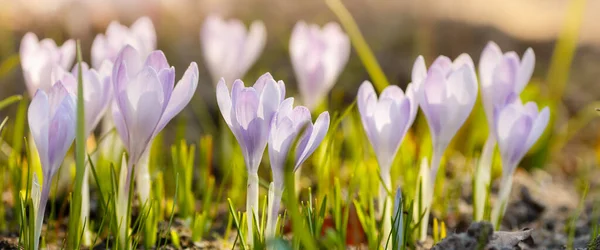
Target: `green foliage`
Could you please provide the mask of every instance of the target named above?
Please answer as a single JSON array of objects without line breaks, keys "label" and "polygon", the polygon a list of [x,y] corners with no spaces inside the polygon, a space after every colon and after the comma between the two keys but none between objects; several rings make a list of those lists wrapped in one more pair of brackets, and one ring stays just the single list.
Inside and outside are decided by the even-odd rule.
[{"label": "green foliage", "polygon": [[[70,215],[68,233],[69,236],[67,244],[70,249],[80,249],[80,235],[84,233],[84,231],[81,227],[80,220],[82,197],[82,189],[84,178],[84,174],[86,166],[85,162],[86,154],[85,148],[86,148],[85,122],[84,103],[84,96],[82,66],[82,59],[80,42],[77,40],[77,59],[78,65],[77,94],[76,136],[75,140],[76,168],[76,173],[74,189],[72,196],[72,202],[70,206]],[[47,182],[52,180],[43,180]]]},{"label": "green foliage", "polygon": [[180,146],[174,145],[171,148],[173,166],[175,173],[183,177],[179,179],[181,190],[179,193],[178,201],[179,215],[184,218],[190,218],[195,210],[195,201],[192,186],[192,182],[194,166],[195,145],[188,146],[185,141],[181,141],[179,145]]}]

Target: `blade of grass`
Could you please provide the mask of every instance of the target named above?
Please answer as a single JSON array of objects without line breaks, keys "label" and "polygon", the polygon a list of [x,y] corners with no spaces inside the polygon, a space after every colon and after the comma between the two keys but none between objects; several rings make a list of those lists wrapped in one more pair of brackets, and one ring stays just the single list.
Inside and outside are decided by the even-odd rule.
[{"label": "blade of grass", "polygon": [[[246,246],[242,231],[243,225],[240,225],[240,221],[236,213],[232,203],[231,199],[227,198],[228,202],[230,214],[233,219],[233,223],[234,222],[238,233],[236,237],[236,242],[238,238],[241,242],[241,248],[244,250],[246,250]],[[235,248],[235,244],[234,242],[234,246]]]},{"label": "blade of grass", "polygon": [[0,111],[8,106],[20,101],[24,98],[23,97],[22,95],[14,95],[9,97],[8,97],[0,101]]},{"label": "blade of grass", "polygon": [[[174,198],[170,216],[169,223],[167,229],[167,233],[170,232],[172,224],[174,218],[175,210],[175,206],[177,202],[177,198],[179,190],[179,174],[176,174],[176,178],[175,182],[176,184]],[[160,243],[160,239],[158,242]],[[165,243],[166,245],[166,241],[165,239]],[[160,247],[160,244],[159,245]]]},{"label": "blade of grass", "polygon": [[365,40],[352,16],[340,0],[326,0],[326,2],[331,11],[337,16],[347,33],[353,45],[365,68],[372,79],[373,83],[378,91],[384,91],[382,90],[390,84],[378,63],[376,58]]},{"label": "blade of grass", "polygon": [[76,44],[78,67],[77,92],[77,104],[76,127],[75,149],[76,161],[76,170],[75,183],[72,202],[77,205],[71,206],[69,218],[69,235],[67,244],[70,249],[79,249],[80,243],[79,239],[80,233],[78,232],[82,231],[80,219],[82,198],[82,187],[84,179],[85,166],[85,143],[86,145],[85,130],[84,94],[82,72],[82,64],[81,45],[79,39]]}]

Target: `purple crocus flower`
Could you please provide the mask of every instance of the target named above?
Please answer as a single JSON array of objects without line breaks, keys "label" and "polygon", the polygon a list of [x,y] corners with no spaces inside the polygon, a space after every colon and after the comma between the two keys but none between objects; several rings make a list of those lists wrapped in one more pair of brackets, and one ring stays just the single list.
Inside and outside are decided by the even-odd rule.
[{"label": "purple crocus flower", "polygon": [[29,93],[32,97],[39,88],[47,92],[55,82],[51,82],[51,76],[54,65],[58,65],[65,69],[71,66],[75,57],[75,42],[72,40],[68,40],[60,47],[51,39],[47,38],[40,41],[34,33],[29,32],[22,38],[20,48],[20,59],[25,81]]},{"label": "purple crocus flower", "polygon": [[65,156],[75,137],[76,115],[76,97],[69,93],[60,80],[46,91],[40,89],[36,92],[28,109],[28,121],[32,136],[39,153],[43,176],[43,182],[40,195],[32,196],[38,199],[33,202],[38,204],[37,208],[35,232],[35,244],[34,249],[38,249],[39,238],[41,231],[45,208],[48,198],[52,179],[57,172]]},{"label": "purple crocus flower", "polygon": [[412,83],[408,85],[406,95],[398,86],[392,85],[387,87],[382,91],[379,100],[371,83],[365,80],[358,90],[357,99],[358,107],[364,129],[376,155],[380,170],[380,175],[381,179],[379,196],[378,213],[381,214],[384,225],[384,235],[388,235],[391,230],[391,224],[392,200],[387,191],[392,189],[392,182],[390,174],[390,169],[399,148],[405,135],[412,124],[416,116],[418,106],[414,93],[414,88]]},{"label": "purple crocus flower", "polygon": [[503,109],[496,114],[496,126],[495,134],[497,139],[502,161],[502,178],[500,186],[499,197],[492,210],[492,222],[497,227],[505,211],[512,184],[512,176],[517,166],[521,160],[543,133],[549,121],[550,112],[548,106],[539,111],[537,104],[533,102],[529,102],[523,105],[519,100],[503,108]]},{"label": "purple crocus flower", "polygon": [[121,50],[113,68],[112,79],[115,101],[115,108],[113,108],[113,116],[117,130],[129,153],[129,164],[135,164],[147,148],[150,141],[165,127],[168,122],[186,106],[191,99],[196,89],[198,81],[198,69],[196,63],[192,62],[179,82],[174,87],[175,73],[175,68],[169,65],[165,56],[162,51],[153,51],[143,63],[140,59],[139,52],[131,46],[127,45]]},{"label": "purple crocus flower", "polygon": [[243,82],[239,79],[234,82],[230,93],[223,77],[218,83],[216,92],[218,104],[222,115],[225,121],[237,140],[242,150],[243,155],[248,173],[248,185],[246,210],[248,215],[248,243],[252,246],[252,236],[253,212],[258,218],[258,197],[259,193],[258,186],[258,177],[257,173],[265,148],[267,144],[271,127],[271,122],[277,111],[282,100],[285,95],[285,86],[283,81],[276,82],[270,74],[266,73],[260,77],[252,87],[245,87]]},{"label": "purple crocus flower", "polygon": [[350,41],[348,37],[337,23],[332,22],[325,25],[322,29],[318,26],[313,24],[309,25],[303,21],[299,21],[295,26],[291,36],[289,48],[290,52],[291,60],[298,84],[299,91],[302,97],[303,104],[312,110],[323,101],[327,94],[333,87],[338,77],[344,68],[349,58],[350,52]]},{"label": "purple crocus flower", "polygon": [[545,107],[540,112],[535,102],[530,102],[523,104],[519,101],[504,107],[499,113],[496,122],[496,135],[503,165],[503,176],[511,175],[520,161],[542,134],[548,123],[549,119],[549,108]]},{"label": "purple crocus flower", "polygon": [[217,86],[217,99],[219,108],[224,119],[236,138],[242,149],[246,166],[249,172],[256,172],[258,168],[269,137],[270,124],[273,117],[278,109],[282,99],[285,95],[285,86],[283,81],[276,82],[270,74],[266,73],[260,77],[252,87],[244,87],[244,83],[240,80],[237,80],[233,83],[230,95],[224,79],[220,80]]},{"label": "purple crocus flower", "polygon": [[392,163],[405,135],[412,124],[416,116],[418,104],[414,95],[414,89],[412,84],[408,84],[406,95],[398,86],[392,85],[385,88],[378,99],[372,84],[366,80],[360,87],[357,94],[358,98],[357,102],[363,126],[369,140],[374,150],[382,173],[389,173]]},{"label": "purple crocus flower", "polygon": [[503,54],[498,45],[493,42],[489,42],[482,52],[479,64],[479,70],[481,85],[481,95],[489,125],[490,131],[494,131],[494,112],[515,101],[528,83],[531,77],[535,63],[535,55],[531,48],[527,49],[521,60],[515,52],[511,51]]},{"label": "purple crocus flower", "polygon": [[[426,72],[423,58],[418,57],[413,68],[413,81],[422,81],[417,91],[417,98],[429,125],[433,149],[430,167],[421,171],[420,176],[422,182],[428,181],[429,185],[422,185],[423,199],[424,203],[419,213],[424,213],[423,222],[420,231],[420,239],[425,241],[427,230],[427,224],[437,172],[442,157],[449,143],[470,114],[477,98],[478,87],[472,60],[468,54],[462,54],[453,61],[444,56],[439,56]],[[425,173],[428,177],[423,176]]]},{"label": "purple crocus flower", "polygon": [[[120,190],[127,194],[133,165],[138,165],[142,156],[147,150],[152,139],[165,127],[167,123],[189,103],[196,89],[198,82],[198,69],[196,63],[192,62],[179,82],[174,87],[175,75],[175,69],[169,65],[165,56],[161,51],[153,51],[144,62],[140,59],[139,52],[131,46],[127,45],[121,51],[114,64],[112,75],[112,81],[115,101],[112,108],[114,121],[118,132],[129,154],[127,178]],[[150,187],[148,183],[139,183],[138,191],[144,201],[147,197]],[[136,177],[143,179],[148,173],[147,164],[140,164],[140,168],[136,169]]]},{"label": "purple crocus flower", "polygon": [[156,49],[156,32],[152,20],[148,17],[141,17],[132,24],[130,28],[121,24],[117,21],[111,22],[107,28],[105,34],[98,34],[94,39],[91,50],[92,64],[93,68],[100,68],[104,60],[108,60],[113,63],[117,58],[119,52],[125,45],[129,45],[137,50],[141,58],[140,60],[144,60],[150,53]]},{"label": "purple crocus flower", "polygon": [[268,148],[274,186],[274,196],[269,205],[270,209],[267,221],[267,237],[274,236],[277,218],[282,192],[284,188],[284,167],[289,154],[294,142],[297,138],[297,143],[294,149],[294,171],[296,171],[300,166],[318,147],[325,137],[329,128],[330,121],[330,117],[328,112],[321,113],[313,125],[310,112],[307,107],[301,106],[293,107],[294,98],[287,98],[281,104],[278,111],[272,120],[271,125],[268,142]]},{"label": "purple crocus flower", "polygon": [[[130,45],[126,45],[119,53],[114,65],[112,73],[112,81],[115,101],[112,110],[116,128],[129,154],[127,171],[121,171],[119,183],[119,192],[117,200],[117,215],[123,223],[127,205],[127,196],[129,192],[129,183],[133,166],[141,166],[136,171],[136,177],[143,180],[148,174],[147,164],[139,164],[142,157],[147,150],[151,141],[166,125],[169,121],[187,105],[195,92],[198,82],[198,68],[195,62],[191,63],[180,81],[174,87],[175,75],[175,68],[169,65],[165,56],[162,51],[153,51],[143,62],[138,51]],[[138,183],[138,190],[142,200],[147,200],[150,188],[149,183]],[[127,225],[121,227],[120,238],[125,241]]]},{"label": "purple crocus flower", "polygon": [[230,83],[237,79],[241,79],[258,58],[265,46],[267,34],[264,24],[260,21],[254,21],[250,26],[248,30],[240,20],[232,19],[227,21],[216,15],[211,15],[206,18],[200,33],[200,38],[205,61],[214,83],[218,83],[219,79],[224,78],[226,83]]},{"label": "purple crocus flower", "polygon": [[446,148],[456,133],[466,120],[471,112],[477,97],[478,87],[472,60],[468,54],[462,54],[453,61],[443,55],[436,59],[430,67],[417,93],[418,101],[426,117],[431,133],[433,148],[433,156],[431,166],[432,181],[435,177],[442,156]]},{"label": "purple crocus flower", "polygon": [[293,107],[294,98],[287,98],[281,104],[277,113],[274,117],[271,123],[271,128],[268,141],[269,149],[269,155],[275,188],[283,189],[283,172],[285,163],[294,140],[298,137],[298,143],[294,151],[294,170],[298,169],[303,162],[314,152],[326,135],[329,127],[330,117],[328,112],[324,112],[320,114],[314,124],[311,121],[311,113],[306,107],[302,106]]},{"label": "purple crocus flower", "polygon": [[[490,184],[491,178],[491,172],[494,149],[496,145],[494,115],[507,105],[512,103],[518,99],[520,94],[529,81],[533,71],[535,62],[535,56],[531,48],[527,49],[521,61],[516,53],[512,51],[503,54],[499,47],[493,42],[489,42],[484,49],[481,55],[479,63],[479,73],[481,84],[481,96],[488,123],[489,131],[489,135],[484,145],[475,174],[475,190],[484,190]],[[483,220],[487,192],[476,192],[474,203],[474,220]]]}]

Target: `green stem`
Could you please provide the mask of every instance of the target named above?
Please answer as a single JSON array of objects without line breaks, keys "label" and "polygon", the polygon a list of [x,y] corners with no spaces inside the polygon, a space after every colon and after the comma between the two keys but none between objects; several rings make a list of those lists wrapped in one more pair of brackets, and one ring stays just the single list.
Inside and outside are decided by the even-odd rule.
[{"label": "green stem", "polygon": [[258,219],[259,203],[259,181],[257,173],[248,173],[247,188],[247,197],[246,210],[246,214],[248,229],[247,233],[248,245],[253,246],[253,219],[255,215]]},{"label": "green stem", "polygon": [[489,185],[491,181],[491,177],[492,163],[496,141],[494,135],[490,133],[484,145],[480,159],[476,170],[473,189],[474,195],[474,221],[480,221],[484,219],[484,216],[486,200],[488,199],[486,190]]}]

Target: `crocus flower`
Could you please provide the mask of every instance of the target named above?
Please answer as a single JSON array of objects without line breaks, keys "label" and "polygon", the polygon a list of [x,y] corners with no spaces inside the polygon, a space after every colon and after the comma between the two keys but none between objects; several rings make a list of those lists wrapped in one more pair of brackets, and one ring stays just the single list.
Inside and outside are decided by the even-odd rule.
[{"label": "crocus flower", "polygon": [[484,49],[481,55],[479,63],[479,73],[481,85],[481,95],[488,123],[489,131],[489,135],[484,145],[476,171],[475,183],[474,208],[474,220],[483,220],[487,192],[484,191],[491,181],[491,176],[492,160],[496,144],[494,116],[500,110],[518,99],[520,94],[529,81],[533,71],[535,62],[535,56],[531,48],[527,49],[521,60],[515,52],[511,51],[503,54],[498,45],[493,42],[489,42]]},{"label": "crocus flower", "polygon": [[297,138],[297,143],[294,149],[294,171],[298,169],[303,162],[316,150],[326,135],[329,128],[330,121],[330,117],[328,112],[321,113],[313,125],[310,112],[307,107],[301,106],[293,107],[294,98],[287,98],[281,104],[278,111],[272,120],[271,127],[268,139],[268,148],[273,178],[275,197],[269,202],[272,202],[271,209],[268,216],[267,229],[267,237],[274,236],[275,228],[281,195],[283,189],[284,171],[285,164],[294,142]]},{"label": "crocus flower", "polygon": [[161,51],[153,51],[144,62],[140,59],[139,52],[131,46],[127,45],[122,49],[113,67],[112,78],[116,107],[113,111],[113,117],[119,134],[129,153],[131,164],[135,164],[147,148],[148,142],[156,136],[176,114],[180,112],[192,98],[198,83],[198,69],[196,63],[192,62],[177,85],[174,87],[175,73],[175,68],[169,65],[165,56]]},{"label": "crocus flower", "polygon": [[382,172],[388,173],[394,159],[397,151],[405,135],[412,124],[416,116],[418,106],[414,94],[414,90],[411,84],[408,85],[406,94],[397,86],[393,85],[385,88],[378,99],[372,84],[366,80],[360,87],[358,91],[358,98],[357,102],[363,126],[369,140],[372,145]]},{"label": "crocus flower", "polygon": [[529,102],[523,105],[520,101],[517,101],[505,107],[497,114],[495,132],[502,160],[503,170],[499,199],[494,206],[492,213],[492,222],[498,227],[500,219],[504,214],[512,185],[512,175],[521,160],[543,133],[549,121],[550,112],[548,106],[539,111],[537,104],[533,102]]},{"label": "crocus flower", "polygon": [[121,24],[117,21],[111,22],[107,28],[105,34],[98,34],[94,39],[91,50],[92,64],[93,68],[100,68],[104,60],[115,61],[120,51],[125,45],[129,45],[137,50],[141,58],[140,60],[144,60],[150,53],[156,49],[156,32],[151,19],[147,17],[141,17],[132,24],[130,28]]},{"label": "crocus flower", "polygon": [[429,68],[417,94],[420,105],[425,115],[430,129],[432,140],[432,144],[434,148],[432,161],[431,165],[432,169],[432,179],[434,180],[439,166],[439,162],[446,148],[456,133],[466,120],[471,112],[477,97],[478,87],[472,60],[468,54],[462,54],[453,61],[444,56],[438,57]]},{"label": "crocus flower", "polygon": [[293,107],[294,98],[287,98],[281,104],[278,111],[271,122],[271,128],[268,141],[271,167],[276,188],[283,188],[283,172],[285,163],[294,140],[298,137],[297,145],[295,148],[294,163],[294,170],[298,169],[303,162],[314,152],[326,135],[330,124],[330,117],[328,112],[324,112],[320,114],[314,124],[311,121],[311,116],[310,112],[306,107],[302,106]]},{"label": "crocus flower", "polygon": [[337,23],[332,22],[325,25],[322,29],[316,25],[309,25],[300,20],[295,26],[290,39],[289,47],[291,60],[298,84],[299,91],[302,97],[303,104],[312,110],[322,101],[334,85],[338,77],[344,68],[349,58],[350,52],[350,40]]},{"label": "crocus flower", "polygon": [[498,140],[499,148],[503,165],[503,176],[511,175],[520,161],[542,134],[548,123],[549,119],[549,108],[546,107],[539,111],[536,102],[530,102],[523,104],[519,101],[507,106],[500,111],[496,122],[497,126],[496,133]]},{"label": "crocus flower", "polygon": [[535,55],[531,48],[527,49],[521,60],[515,52],[511,51],[503,54],[499,47],[493,42],[489,42],[482,52],[479,64],[479,70],[481,85],[481,95],[489,125],[490,131],[494,131],[494,110],[500,109],[516,100],[531,78],[535,63]]},{"label": "crocus flower", "polygon": [[[117,59],[118,54],[125,45],[130,45],[138,51],[141,61],[145,60],[148,55],[156,49],[157,38],[155,29],[151,19],[147,17],[141,17],[132,24],[129,28],[116,21],[111,22],[107,28],[105,34],[98,34],[94,40],[91,48],[92,66],[97,69],[102,66],[101,64],[107,60],[113,63]],[[105,140],[100,146],[100,151],[103,156],[116,162],[121,161],[121,153],[125,146],[119,141],[118,136],[112,133],[106,134],[115,127],[112,114],[108,114],[103,118],[102,129],[102,133],[107,135]]]},{"label": "crocus flower", "polygon": [[38,249],[39,241],[44,214],[52,179],[57,172],[67,152],[75,137],[76,115],[76,97],[69,93],[60,80],[47,91],[39,89],[34,96],[28,110],[28,121],[32,136],[39,153],[43,176],[43,182],[40,195],[32,196],[40,199],[33,202],[37,204],[37,209],[35,229],[35,244],[34,249]]},{"label": "crocus flower", "polygon": [[[462,54],[453,61],[444,56],[439,56],[425,73],[424,59],[418,58],[413,69],[413,81],[421,81],[421,85],[418,87],[417,98],[429,125],[433,149],[430,167],[426,173],[430,175],[427,179],[429,184],[418,187],[416,189],[422,188],[424,203],[420,212],[426,214],[421,224],[420,239],[425,241],[427,230],[427,223],[431,205],[432,197],[427,197],[432,194],[434,188],[435,180],[441,159],[449,143],[468,117],[471,112],[477,97],[478,87],[472,60],[468,54]],[[420,176],[421,180],[426,181],[425,176]]]},{"label": "crocus flower", "polygon": [[218,83],[216,92],[218,105],[225,121],[237,140],[242,150],[243,155],[248,173],[247,209],[248,217],[248,243],[252,244],[252,216],[251,212],[258,213],[258,177],[257,172],[269,137],[269,133],[272,119],[277,111],[282,100],[285,95],[285,86],[283,81],[276,82],[270,74],[266,73],[260,77],[252,87],[245,87],[243,82],[239,79],[234,82],[230,93],[223,77]]},{"label": "crocus flower", "polygon": [[[414,93],[413,84],[408,84],[406,95],[398,86],[392,85],[385,88],[378,99],[371,82],[365,81],[360,87],[358,91],[357,98],[358,107],[364,129],[376,155],[380,170],[380,176],[383,181],[380,186],[378,213],[383,212],[384,228],[384,235],[390,234],[391,226],[391,221],[385,218],[391,217],[392,205],[392,200],[386,191],[391,189],[391,182],[390,169],[393,161],[405,135],[412,124],[416,116],[418,106]],[[385,201],[387,201],[387,206],[385,206]]]},{"label": "crocus flower", "polygon": [[212,15],[207,17],[200,33],[200,38],[202,45],[202,49],[208,70],[209,70],[215,84],[222,78],[228,83],[232,82],[236,79],[241,79],[258,58],[264,48],[266,41],[266,29],[264,25],[261,21],[254,21],[250,26],[248,30],[240,20],[234,19],[227,21],[216,15]]},{"label": "crocus flower", "polygon": [[51,39],[47,38],[40,41],[34,33],[29,32],[22,38],[20,48],[20,59],[25,81],[29,93],[32,97],[39,88],[48,92],[54,82],[51,81],[51,74],[54,66],[58,65],[66,69],[72,65],[75,55],[75,42],[72,40],[68,40],[60,47]]},{"label": "crocus flower", "polygon": [[[126,45],[119,54],[113,67],[112,80],[115,101],[113,105],[113,118],[118,132],[129,154],[127,178],[120,190],[119,194],[127,195],[133,166],[137,166],[140,159],[147,150],[152,139],[165,127],[167,123],[189,103],[196,89],[198,82],[198,69],[196,63],[192,62],[179,82],[174,87],[175,75],[175,69],[169,65],[165,56],[161,51],[154,51],[146,58],[145,62],[141,60],[139,52],[131,46]],[[149,193],[150,184],[146,182],[137,184],[148,190],[138,189],[142,200],[147,200]],[[144,178],[149,175],[147,165],[136,168],[136,178]],[[118,200],[126,205],[127,196]]]}]

